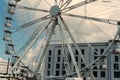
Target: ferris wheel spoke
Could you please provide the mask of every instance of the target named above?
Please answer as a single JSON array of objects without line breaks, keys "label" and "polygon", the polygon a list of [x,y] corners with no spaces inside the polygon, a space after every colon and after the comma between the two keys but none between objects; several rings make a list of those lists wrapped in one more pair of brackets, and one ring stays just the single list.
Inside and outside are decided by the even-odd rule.
[{"label": "ferris wheel spoke", "polygon": [[20,9],[24,9],[33,11],[37,11],[49,13],[49,11],[47,10],[34,8],[28,7],[26,6],[16,5],[16,8]]},{"label": "ferris wheel spoke", "polygon": [[60,0],[58,4],[59,6],[60,7],[61,7],[64,1],[65,0]]},{"label": "ferris wheel spoke", "polygon": [[37,23],[45,20],[51,17],[48,15],[43,17],[42,17],[34,20],[21,25],[22,26],[15,27],[14,31],[15,30],[14,32],[16,32],[26,28],[33,25]]},{"label": "ferris wheel spoke", "polygon": [[63,4],[62,4],[60,8],[62,8],[64,10],[72,1],[73,0],[68,0]]},{"label": "ferris wheel spoke", "polygon": [[[79,35],[85,42],[85,44],[86,42],[88,46],[96,53],[97,53],[97,55],[101,54],[99,52],[95,50],[93,46],[91,46],[91,44],[87,42],[85,38],[81,35]],[[92,78],[94,78],[91,80],[95,80],[95,78],[91,70],[89,70],[90,73]]]},{"label": "ferris wheel spoke", "polygon": [[91,20],[104,23],[115,25],[118,25],[116,24],[120,21],[116,20],[108,19],[98,18],[86,16],[79,15],[67,13],[61,13],[62,15],[76,18],[79,18]]},{"label": "ferris wheel spoke", "polygon": [[40,70],[42,63],[43,60],[46,54],[47,49],[51,40],[54,30],[57,24],[56,23],[58,22],[54,21],[51,27],[50,33],[49,31],[44,47],[43,45],[43,49],[42,49],[40,57],[38,61],[39,63],[35,71],[36,72],[38,72]]},{"label": "ferris wheel spoke", "polygon": [[56,0],[54,0],[54,3],[57,4],[59,2]]},{"label": "ferris wheel spoke", "polygon": [[88,43],[86,39],[81,35],[79,35],[85,42],[85,44],[86,42],[88,46],[96,53],[97,53],[97,55],[101,54],[99,53],[98,53],[99,52],[95,50],[94,47],[92,47],[90,43]]},{"label": "ferris wheel spoke", "polygon": [[94,23],[93,22],[89,20],[90,23],[94,26],[105,35],[109,38],[112,39],[112,37],[107,34]]},{"label": "ferris wheel spoke", "polygon": [[52,6],[47,0],[43,0],[51,7]]},{"label": "ferris wheel spoke", "polygon": [[62,10],[64,12],[66,12],[74,9],[82,6],[88,4],[92,2],[96,1],[98,0],[85,0],[87,1],[83,1],[79,3],[73,5]]},{"label": "ferris wheel spoke", "polygon": [[[33,34],[28,41],[28,42],[25,42],[27,43],[23,46],[28,47],[22,50],[23,52],[24,50],[24,52],[17,61],[11,69],[10,72],[11,73],[14,69],[25,56],[33,45],[38,38],[46,28],[51,22],[51,19],[48,24],[41,29],[40,26],[38,30],[37,28],[37,32],[36,30],[34,34],[33,32]],[[22,48],[19,50],[20,52]],[[39,29],[40,29],[40,30],[39,31]],[[29,40],[30,40],[31,41],[29,41]]]},{"label": "ferris wheel spoke", "polygon": [[[84,43],[88,43],[87,44],[92,50],[98,54],[100,54],[93,48],[95,47],[92,47],[90,43],[81,35],[80,31],[77,31],[78,35],[79,33],[80,38],[84,40],[86,42]],[[74,33],[75,33],[75,32],[74,31]]]},{"label": "ferris wheel spoke", "polygon": [[43,0],[37,0],[34,6],[34,8],[38,8],[38,7],[42,1]]}]

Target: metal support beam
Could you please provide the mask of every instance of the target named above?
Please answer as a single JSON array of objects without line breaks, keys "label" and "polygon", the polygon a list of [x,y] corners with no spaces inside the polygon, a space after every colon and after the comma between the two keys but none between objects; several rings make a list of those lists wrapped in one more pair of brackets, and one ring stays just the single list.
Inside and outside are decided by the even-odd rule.
[{"label": "metal support beam", "polygon": [[[80,74],[78,66],[76,62],[75,57],[70,44],[69,44],[67,39],[65,39],[66,43],[67,46],[70,53],[70,55],[72,59],[72,61],[75,67],[77,74],[78,77],[81,77]],[[62,34],[63,36],[67,37],[65,32],[63,31],[63,27],[62,30]],[[64,32],[64,35],[63,34]]]},{"label": "metal support beam", "polygon": [[42,49],[41,53],[38,63],[39,61],[39,63],[35,72],[38,72],[42,64],[42,62],[45,56],[46,56],[46,52],[49,45],[50,41],[52,37],[52,35],[57,24],[56,20],[55,22],[54,20],[52,27],[51,25],[51,29],[47,37],[45,45],[43,47],[43,51]]},{"label": "metal support beam", "polygon": [[65,42],[65,36],[63,36],[63,31],[61,26],[59,24],[60,30],[60,32],[62,40],[63,40],[62,45],[62,54],[64,59],[66,63],[65,62],[66,73],[69,74],[71,73],[70,64],[68,60],[68,56],[66,48],[66,42],[65,44],[66,40]]},{"label": "metal support beam", "polygon": [[37,11],[49,13],[49,11],[47,10],[34,8],[25,6],[17,5],[16,4],[16,8],[20,9],[24,9],[33,11]]},{"label": "metal support beam", "polygon": [[82,6],[93,2],[98,0],[86,0],[84,1],[83,1],[79,3],[73,5],[62,10],[64,12],[66,12],[74,9]]},{"label": "metal support beam", "polygon": [[[82,54],[82,53],[79,48],[75,40],[70,31],[68,27],[62,18],[61,16],[60,19],[61,19],[64,26],[69,35],[71,39],[78,51],[78,52],[82,59],[85,65],[87,66],[87,64],[83,55]],[[92,72],[90,71],[91,76],[93,80],[95,80],[95,78]]]},{"label": "metal support beam", "polygon": [[19,26],[15,27],[15,31],[13,32],[16,32],[26,28],[31,26],[37,23],[39,23],[51,17],[48,15],[43,17],[42,17],[34,20],[26,23]]},{"label": "metal support beam", "polygon": [[118,25],[116,24],[120,21],[117,20],[105,19],[92,17],[79,15],[67,13],[61,13],[62,15],[71,17],[76,18],[86,19],[99,22],[110,24],[114,25]]}]

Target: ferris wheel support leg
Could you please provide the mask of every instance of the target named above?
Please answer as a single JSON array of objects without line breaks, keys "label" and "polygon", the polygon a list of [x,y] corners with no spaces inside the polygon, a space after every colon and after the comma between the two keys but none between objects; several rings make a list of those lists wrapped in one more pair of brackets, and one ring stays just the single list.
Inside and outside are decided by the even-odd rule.
[{"label": "ferris wheel support leg", "polygon": [[85,58],[83,56],[77,44],[70,31],[66,24],[62,18],[63,17],[60,17],[65,28],[70,37],[78,51],[84,63],[86,64]]},{"label": "ferris wheel support leg", "polygon": [[77,63],[76,62],[75,57],[70,44],[67,42],[67,45],[68,49],[70,52],[71,57],[76,70],[78,78],[79,77],[81,77],[80,74]]},{"label": "ferris wheel support leg", "polygon": [[54,3],[57,4],[57,0],[54,0]]},{"label": "ferris wheel support leg", "polygon": [[[66,26],[67,31],[70,37],[78,51],[86,66],[87,66],[87,64],[79,48],[75,41],[75,40],[72,35],[68,27]],[[92,80],[95,80],[95,78],[91,70],[89,71],[92,78]]]},{"label": "ferris wheel support leg", "polygon": [[[83,56],[76,42],[69,29],[63,19],[60,17],[62,21],[64,26],[70,37],[78,51],[85,65],[87,66],[87,64],[84,57]],[[90,69],[90,73],[93,80],[95,79],[94,75],[93,74]]]},{"label": "ferris wheel support leg", "polygon": [[56,26],[57,25],[55,21],[54,20],[53,26],[52,24],[51,29],[49,33],[45,44],[41,53],[41,55],[38,62],[39,62],[39,63],[35,72],[38,72],[42,64],[41,64],[46,54],[47,49],[49,44],[52,37],[52,35]]},{"label": "ferris wheel support leg", "polygon": [[64,9],[63,10],[73,1],[71,0],[67,0],[63,5],[62,4],[60,8]]},{"label": "ferris wheel support leg", "polygon": [[75,40],[72,35],[67,26],[64,27],[66,27],[66,31],[67,31],[70,37],[78,51],[85,64],[86,64],[85,58],[83,56]]},{"label": "ferris wheel support leg", "polygon": [[64,64],[66,69],[66,73],[69,74],[70,74],[71,70],[70,68],[70,64],[67,58],[67,52],[63,52],[65,51],[65,46],[64,45],[65,43],[63,41],[62,48],[62,53],[64,54],[62,54],[64,58],[65,62]]},{"label": "ferris wheel support leg", "polygon": [[67,53],[65,45],[65,37],[63,35],[64,31],[63,33],[62,28],[60,25],[60,33],[63,41],[62,45],[62,49],[63,57],[65,58],[66,62],[65,66],[66,64],[65,68],[66,66],[66,73],[69,74],[71,73],[70,64],[68,60]]},{"label": "ferris wheel support leg", "polygon": [[[77,63],[76,62],[75,57],[70,44],[69,44],[67,39],[65,40],[67,45],[67,46],[70,53],[71,59],[72,57],[72,61],[75,67],[77,74],[78,77],[81,77],[80,74]],[[63,31],[62,29],[62,33],[66,33]],[[64,34],[65,36],[66,38],[66,34]]]}]

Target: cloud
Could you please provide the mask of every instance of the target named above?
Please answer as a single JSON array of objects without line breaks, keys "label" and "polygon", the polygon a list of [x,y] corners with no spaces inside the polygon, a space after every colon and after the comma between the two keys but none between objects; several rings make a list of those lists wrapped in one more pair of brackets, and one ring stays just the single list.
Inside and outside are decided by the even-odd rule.
[{"label": "cloud", "polygon": [[24,63],[28,66],[29,66],[30,69],[34,71],[35,69],[36,71],[36,65],[37,67],[39,56],[40,58],[40,53],[42,49],[43,45],[46,40],[43,39],[38,42],[36,47],[30,49],[28,53],[25,57]]}]

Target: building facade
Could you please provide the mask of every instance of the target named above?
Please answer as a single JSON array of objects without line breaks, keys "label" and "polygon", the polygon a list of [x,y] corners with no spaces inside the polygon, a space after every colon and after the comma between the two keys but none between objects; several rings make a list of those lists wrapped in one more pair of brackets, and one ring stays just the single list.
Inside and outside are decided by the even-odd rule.
[{"label": "building facade", "polygon": [[[69,51],[67,47],[60,44],[51,44],[48,48],[46,57],[44,62],[44,66],[43,73],[42,75],[51,76],[61,76],[66,75],[72,73],[76,72],[75,71],[75,68],[72,62],[71,55],[70,57]],[[120,54],[115,54],[110,52],[110,48],[107,52],[108,53],[104,58],[100,60],[95,64],[93,64],[92,68],[91,66],[91,70],[96,79],[97,80],[120,80]],[[99,43],[90,43],[91,47],[90,45],[89,47],[87,43],[82,43],[78,44],[79,47],[82,53],[85,58],[87,64],[89,64],[93,62],[95,60],[105,51],[109,44],[109,42],[103,42]],[[76,48],[73,44],[71,44],[73,53],[74,53],[74,56],[79,69],[80,70],[85,67],[85,63],[84,65],[83,61],[80,56]],[[88,74],[89,75],[85,75],[88,73],[84,72],[83,73],[82,75],[86,77],[90,75]],[[48,80],[47,78],[46,80]]]}]

